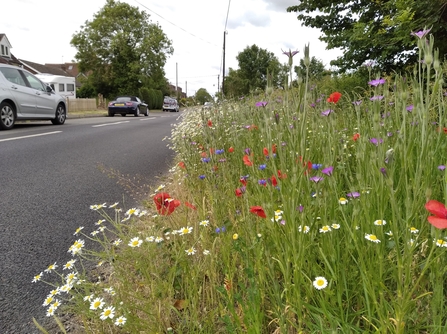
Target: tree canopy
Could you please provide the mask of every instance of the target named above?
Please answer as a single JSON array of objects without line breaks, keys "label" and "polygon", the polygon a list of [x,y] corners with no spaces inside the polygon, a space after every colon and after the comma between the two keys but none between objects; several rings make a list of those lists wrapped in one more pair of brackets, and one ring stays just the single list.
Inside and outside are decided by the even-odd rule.
[{"label": "tree canopy", "polygon": [[301,0],[298,5],[286,8],[288,12],[298,12],[298,18],[304,26],[322,29],[321,40],[327,43],[328,49],[339,48],[343,51],[343,55],[330,63],[336,66],[343,72],[357,67],[371,60],[376,62],[386,72],[402,69],[408,64],[413,64],[417,58],[415,37],[410,34],[429,27],[435,39],[435,47],[440,49],[440,57],[444,58],[447,52],[447,44],[443,42],[447,36],[447,0],[341,0],[337,1],[327,0]]},{"label": "tree canopy", "polygon": [[212,97],[205,88],[199,88],[195,94],[195,98],[199,103],[203,105],[205,102],[209,102],[213,101],[213,99]]},{"label": "tree canopy", "polygon": [[288,68],[286,65],[282,65],[273,53],[261,48],[256,45],[248,46],[242,51],[238,53],[237,57],[239,69],[235,70],[230,68],[228,76],[225,79],[225,83],[224,87],[225,91],[225,95],[235,96],[247,94],[257,89],[264,90],[266,87],[268,74],[270,77],[269,82],[275,87],[282,86],[287,78]]},{"label": "tree canopy", "polygon": [[138,94],[139,87],[146,86],[155,89],[165,90],[167,83],[165,77],[164,66],[168,56],[174,52],[171,43],[158,24],[151,23],[148,14],[128,4],[113,0],[107,0],[106,5],[95,14],[92,21],[86,21],[81,30],[73,35],[71,43],[77,50],[75,57],[79,64],[79,69],[84,72],[89,73],[88,83],[95,89],[96,93],[100,93],[107,97],[122,94]]}]

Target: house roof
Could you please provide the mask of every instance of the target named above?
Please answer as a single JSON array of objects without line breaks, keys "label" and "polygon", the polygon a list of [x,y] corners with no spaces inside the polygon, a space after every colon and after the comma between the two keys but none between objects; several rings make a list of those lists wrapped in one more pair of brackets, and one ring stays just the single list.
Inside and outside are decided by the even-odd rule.
[{"label": "house roof", "polygon": [[11,44],[6,36],[6,34],[2,33],[0,33],[0,41],[2,41],[5,37],[8,44],[9,44],[10,48],[12,48],[12,45]]},{"label": "house roof", "polygon": [[45,73],[56,75],[67,76],[72,76],[71,74],[66,71],[62,70],[61,68],[50,66],[40,64],[25,60],[21,59],[19,59],[20,63],[28,70],[34,74]]}]

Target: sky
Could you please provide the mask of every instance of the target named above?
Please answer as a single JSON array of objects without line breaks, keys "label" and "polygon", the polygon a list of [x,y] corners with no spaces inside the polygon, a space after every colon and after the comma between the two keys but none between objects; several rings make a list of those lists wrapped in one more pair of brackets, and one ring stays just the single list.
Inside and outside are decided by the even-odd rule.
[{"label": "sky", "polygon": [[[341,50],[326,50],[326,45],[317,38],[322,34],[319,30],[302,26],[296,17],[296,13],[287,13],[286,8],[297,4],[298,0],[166,0],[120,0],[148,13],[152,23],[157,23],[172,42],[174,53],[169,58],[165,66],[166,77],[171,84],[179,86],[189,96],[194,95],[198,89],[204,88],[213,96],[221,85],[223,74],[223,60],[225,60],[225,75],[229,68],[238,69],[237,55],[246,48],[254,45],[273,53],[281,63],[287,63],[288,59],[281,51],[296,50],[300,51],[294,58],[294,64],[298,64],[303,55],[304,46],[309,42],[311,55],[319,59],[329,68],[329,62],[341,55]],[[82,30],[81,26],[87,21],[93,20],[95,14],[106,4],[106,0],[78,0],[74,1],[62,0],[15,0],[2,7],[2,17],[0,21],[0,33],[5,33],[12,46],[11,53],[17,58],[42,64],[49,63],[59,63],[75,61],[76,49],[69,44],[73,34]],[[223,51],[224,35],[225,31],[225,57]]]}]

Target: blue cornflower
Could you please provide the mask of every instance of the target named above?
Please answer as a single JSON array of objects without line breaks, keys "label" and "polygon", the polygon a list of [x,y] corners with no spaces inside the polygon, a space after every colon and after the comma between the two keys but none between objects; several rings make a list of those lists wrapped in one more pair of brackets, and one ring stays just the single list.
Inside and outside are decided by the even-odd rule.
[{"label": "blue cornflower", "polygon": [[261,170],[265,170],[266,168],[266,164],[262,164],[260,165],[259,165],[258,169]]}]

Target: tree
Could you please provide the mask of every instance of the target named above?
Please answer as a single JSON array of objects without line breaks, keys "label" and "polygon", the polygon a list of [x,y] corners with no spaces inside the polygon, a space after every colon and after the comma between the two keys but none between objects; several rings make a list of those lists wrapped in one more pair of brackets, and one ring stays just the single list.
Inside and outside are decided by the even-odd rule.
[{"label": "tree", "polygon": [[173,53],[171,42],[158,25],[150,22],[148,14],[128,4],[113,0],[107,0],[105,6],[96,13],[92,21],[86,21],[80,32],[76,32],[73,36],[71,43],[77,50],[75,57],[79,64],[80,71],[90,73],[88,82],[93,86],[97,93],[101,93],[107,97],[122,94],[138,94],[138,89],[144,85],[156,89],[162,89],[166,83],[164,67],[168,56]]},{"label": "tree", "polygon": [[[312,81],[310,82],[321,80],[325,75],[329,75],[330,71],[325,69],[323,62],[313,56],[310,60],[309,67],[309,81]],[[295,66],[294,69],[295,73],[299,76],[304,80],[306,77],[307,68],[306,67],[303,59],[300,59],[300,64],[299,66]]]},{"label": "tree", "polygon": [[199,88],[195,94],[195,97],[196,101],[203,105],[205,102],[209,102],[213,101],[212,97],[207,91],[205,88]]},{"label": "tree", "polygon": [[[271,75],[272,79],[272,84],[275,88],[284,84],[288,74],[288,69],[286,65],[281,65],[277,58],[273,53],[261,48],[256,45],[252,45],[251,47],[247,47],[241,52],[236,57],[238,61],[239,69],[235,70],[230,69],[229,76],[225,80],[225,95],[231,92],[232,96],[238,96],[247,94],[258,89],[264,91],[267,84],[267,74]],[[241,91],[236,92],[236,88]]]},{"label": "tree", "polygon": [[286,8],[288,12],[298,12],[298,18],[305,26],[321,29],[322,33],[321,40],[327,43],[329,49],[340,48],[343,52],[342,56],[331,62],[332,65],[338,66],[341,72],[356,68],[370,60],[374,60],[386,72],[403,69],[408,64],[413,64],[417,58],[415,37],[410,34],[428,27],[435,38],[435,47],[439,47],[441,58],[447,53],[447,44],[443,42],[447,36],[447,0],[341,0],[337,1],[327,0],[303,0],[297,5]]}]

